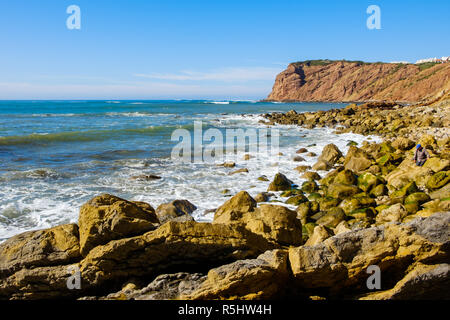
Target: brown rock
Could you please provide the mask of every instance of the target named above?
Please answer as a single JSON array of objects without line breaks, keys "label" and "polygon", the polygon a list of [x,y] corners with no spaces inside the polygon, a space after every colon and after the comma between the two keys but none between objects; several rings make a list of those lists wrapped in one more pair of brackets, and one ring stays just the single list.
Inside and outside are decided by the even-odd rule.
[{"label": "brown rock", "polygon": [[111,240],[144,233],[157,227],[158,221],[154,210],[150,205],[137,202],[134,203],[108,194],[105,194],[94,198],[82,206],[80,210],[79,222],[80,244],[81,252],[84,257],[94,246],[105,244]]},{"label": "brown rock", "polygon": [[161,204],[156,210],[156,214],[161,224],[166,222],[170,220],[181,221],[192,221],[194,220],[191,215],[197,208],[196,206],[191,203],[187,200],[176,200],[166,204]]}]

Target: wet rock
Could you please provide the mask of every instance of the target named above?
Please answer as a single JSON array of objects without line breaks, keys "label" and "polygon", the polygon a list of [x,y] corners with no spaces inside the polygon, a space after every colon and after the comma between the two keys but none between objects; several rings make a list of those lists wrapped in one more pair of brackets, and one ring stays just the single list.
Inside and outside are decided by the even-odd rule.
[{"label": "wet rock", "polygon": [[301,178],[308,180],[320,180],[321,178],[321,176],[316,172],[310,171],[308,171],[301,175]]},{"label": "wet rock", "polygon": [[279,173],[273,178],[275,179],[271,182],[267,191],[281,191],[290,190],[292,187],[293,182],[290,180],[284,175],[280,173]]},{"label": "wet rock", "polygon": [[402,204],[395,204],[381,211],[376,217],[376,222],[377,224],[381,224],[391,222],[401,222],[408,214],[407,210],[406,210]]},{"label": "wet rock", "polygon": [[313,170],[322,171],[330,170],[332,167],[332,165],[328,162],[321,160],[319,160],[314,164],[312,168]]},{"label": "wet rock", "polygon": [[132,180],[145,181],[150,181],[163,179],[159,176],[155,175],[139,175],[137,176],[132,176],[131,178]]},{"label": "wet rock", "polygon": [[241,168],[243,169],[239,169],[234,171],[228,174],[231,175],[232,175],[240,173],[247,173],[250,171],[246,168]]}]

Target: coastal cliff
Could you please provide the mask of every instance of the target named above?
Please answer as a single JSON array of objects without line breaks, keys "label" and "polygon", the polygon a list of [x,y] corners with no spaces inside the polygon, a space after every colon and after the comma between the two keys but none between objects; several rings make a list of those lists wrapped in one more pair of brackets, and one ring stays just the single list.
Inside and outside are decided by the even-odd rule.
[{"label": "coastal cliff", "polygon": [[295,101],[348,102],[377,101],[390,101],[412,103],[438,98],[448,94],[450,90],[450,63],[403,64],[399,63],[369,63],[358,61],[314,60],[292,63],[286,69],[277,76],[273,89],[267,99],[269,101],[280,101],[284,102]]}]

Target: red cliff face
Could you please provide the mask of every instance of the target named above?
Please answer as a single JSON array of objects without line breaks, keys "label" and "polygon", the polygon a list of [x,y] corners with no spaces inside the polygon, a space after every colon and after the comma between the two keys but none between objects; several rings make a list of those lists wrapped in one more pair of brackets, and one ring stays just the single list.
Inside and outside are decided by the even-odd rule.
[{"label": "red cliff face", "polygon": [[383,101],[410,102],[418,102],[422,100],[435,98],[450,91],[450,63],[437,64],[426,69],[417,65],[410,64],[370,63],[337,61],[333,62],[316,62],[303,62],[290,64],[287,69],[277,76],[273,89],[267,100],[272,101],[328,101],[332,102]]}]

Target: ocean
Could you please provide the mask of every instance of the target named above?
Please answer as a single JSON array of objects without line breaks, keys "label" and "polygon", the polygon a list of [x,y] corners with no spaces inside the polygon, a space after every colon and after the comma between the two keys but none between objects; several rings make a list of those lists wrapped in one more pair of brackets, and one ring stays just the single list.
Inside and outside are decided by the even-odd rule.
[{"label": "ocean", "polygon": [[[324,145],[334,142],[344,153],[350,140],[360,143],[367,138],[356,134],[333,134],[333,130],[326,128],[307,129],[294,126],[274,126],[280,131],[279,148],[282,155],[276,161],[264,155],[256,156],[245,162],[242,158],[246,152],[237,155],[236,168],[232,169],[221,167],[213,163],[184,163],[171,160],[171,152],[179,141],[171,141],[172,133],[177,129],[193,130],[195,121],[201,121],[204,129],[215,128],[225,133],[226,129],[260,129],[268,127],[261,123],[261,114],[272,112],[285,112],[293,109],[302,112],[342,108],[346,104],[318,103],[278,103],[247,101],[168,100],[164,101],[0,101],[0,242],[22,232],[51,227],[62,224],[77,222],[80,206],[90,199],[103,193],[109,193],[130,200],[149,202],[154,207],[178,199],[187,199],[199,208],[192,214],[197,221],[213,221],[212,210],[224,203],[234,193],[246,189],[252,196],[267,190],[268,182],[259,181],[258,177],[265,175],[270,181],[279,170],[298,185],[302,183],[300,175],[292,169],[299,165],[313,165],[318,157],[306,157],[304,162],[292,161],[297,149],[304,146],[319,156]],[[132,178],[141,175],[157,175],[162,179],[149,181]],[[230,175],[230,170],[246,168],[250,172]]]}]

